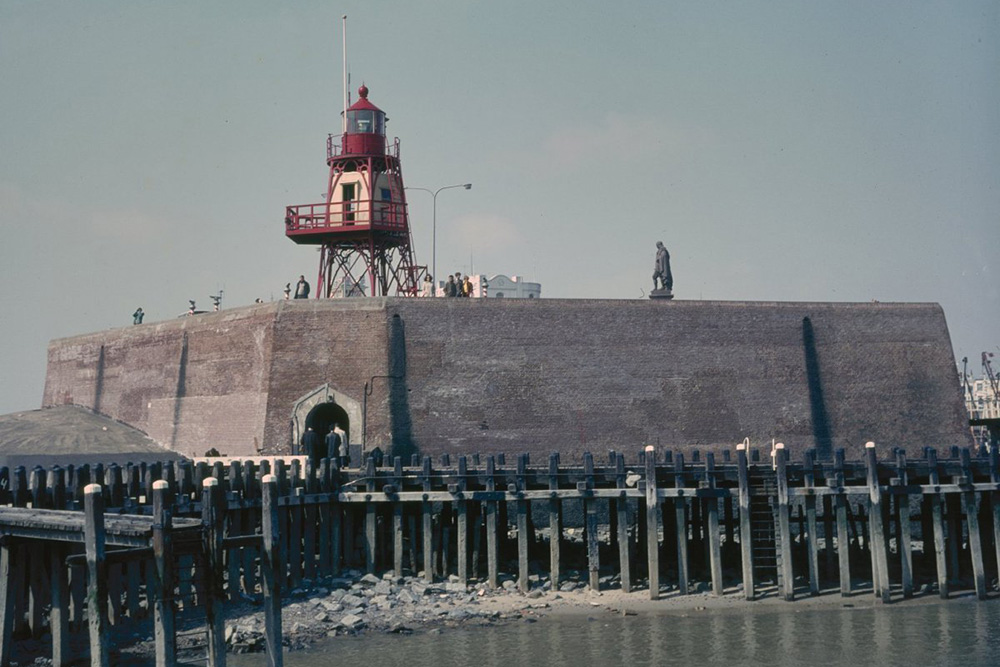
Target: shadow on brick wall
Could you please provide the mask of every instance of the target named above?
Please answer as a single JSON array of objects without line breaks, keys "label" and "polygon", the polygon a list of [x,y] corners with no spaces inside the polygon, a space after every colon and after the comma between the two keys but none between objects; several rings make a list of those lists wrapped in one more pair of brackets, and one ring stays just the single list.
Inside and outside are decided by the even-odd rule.
[{"label": "shadow on brick wall", "polygon": [[409,391],[407,382],[405,326],[399,314],[394,314],[389,320],[388,366],[390,378],[390,426],[392,441],[390,456],[400,456],[407,463],[412,455],[418,453],[418,449],[413,440],[411,411],[408,396]]}]

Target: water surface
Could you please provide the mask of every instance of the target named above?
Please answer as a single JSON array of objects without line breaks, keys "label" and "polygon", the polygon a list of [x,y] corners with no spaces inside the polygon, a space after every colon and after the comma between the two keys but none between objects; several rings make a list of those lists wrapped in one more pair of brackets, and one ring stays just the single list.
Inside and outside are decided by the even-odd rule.
[{"label": "water surface", "polygon": [[[326,667],[332,661],[393,667],[556,665],[583,667],[587,665],[684,665],[766,664],[772,666],[863,666],[1000,665],[1000,599],[980,604],[973,600],[954,600],[939,604],[896,605],[882,608],[862,608],[786,606],[644,614],[625,617],[601,610],[588,615],[549,617],[534,623],[518,622],[501,626],[444,630],[439,634],[418,633],[411,636],[375,635],[333,638],[307,651],[285,654],[286,667]],[[230,656],[229,664],[238,667],[264,664],[261,655]]]}]

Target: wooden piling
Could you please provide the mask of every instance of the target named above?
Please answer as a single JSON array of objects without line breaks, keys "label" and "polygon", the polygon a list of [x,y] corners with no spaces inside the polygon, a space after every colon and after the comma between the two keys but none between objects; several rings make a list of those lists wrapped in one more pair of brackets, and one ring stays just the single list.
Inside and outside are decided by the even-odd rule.
[{"label": "wooden piling", "polygon": [[9,538],[1,538],[0,543],[0,634],[0,665],[9,665],[12,651],[15,608],[14,572],[12,568],[12,546]]},{"label": "wooden piling", "polygon": [[[677,572],[679,593],[686,596],[689,592],[688,534],[687,517],[687,500],[684,496],[684,460],[683,453],[678,452],[674,460],[675,476],[675,486],[678,494],[674,502],[675,520],[677,543]],[[648,538],[656,540],[655,533]]]},{"label": "wooden piling", "polygon": [[175,616],[173,600],[174,583],[172,545],[172,512],[169,503],[167,482],[161,480],[153,483],[153,512],[152,543],[154,556],[151,579],[153,583],[152,591],[148,591],[149,601],[153,608],[153,613],[156,667],[174,667],[176,660]]},{"label": "wooden piling", "polygon": [[623,592],[627,593],[631,592],[632,585],[631,572],[631,544],[629,536],[628,501],[625,491],[626,487],[626,477],[623,453],[616,453],[614,463],[616,488],[620,490],[620,495],[615,501],[615,513],[617,517],[616,538],[618,543],[620,580]]},{"label": "wooden piling", "polygon": [[469,503],[465,498],[468,482],[468,464],[467,457],[463,455],[458,457],[458,466],[457,497],[455,502],[456,526],[457,575],[460,583],[467,586],[469,579],[469,560],[468,525]]},{"label": "wooden piling", "polygon": [[884,603],[890,602],[891,594],[882,511],[882,494],[878,479],[878,472],[875,445],[872,441],[865,444],[865,456],[870,507],[869,518],[869,536],[872,552],[874,594]]},{"label": "wooden piling", "polygon": [[[496,500],[487,500],[486,505],[486,526],[488,585],[494,589],[498,587],[498,508]],[[495,466],[495,459],[492,455],[487,457],[485,479],[486,491],[491,492],[496,491]]]},{"label": "wooden piling", "polygon": [[[711,496],[706,499],[707,517],[707,533],[709,549],[709,558],[713,592],[717,596],[723,596],[724,590],[718,505],[718,497]],[[717,488],[715,476],[715,460],[713,452],[707,452],[705,458],[705,474],[708,488],[713,490]]]},{"label": "wooden piling", "polygon": [[431,491],[432,462],[430,457],[425,456],[423,460],[421,479],[424,494],[421,508],[422,512],[422,539],[424,579],[428,582],[433,582],[434,578],[433,533],[433,524],[432,505],[427,494]]},{"label": "wooden piling", "polygon": [[914,584],[913,579],[912,544],[910,512],[910,497],[906,490],[909,485],[905,451],[901,449],[896,452],[897,478],[902,492],[897,495],[896,512],[898,531],[898,538],[897,542],[901,568],[902,589],[903,597],[907,599],[912,597]]},{"label": "wooden piling", "polygon": [[[396,577],[403,577],[404,537],[403,514],[403,504],[397,500],[392,503],[393,564],[394,573]],[[393,474],[392,483],[397,491],[402,489],[403,478],[402,471],[402,458],[397,456],[393,461]]]},{"label": "wooden piling", "polygon": [[84,489],[85,526],[84,531],[87,568],[87,611],[90,643],[91,667],[110,667],[110,651],[107,627],[108,595],[105,558],[105,544],[104,503],[101,486],[97,484],[88,484]]},{"label": "wooden piling", "polygon": [[[656,467],[656,454],[654,446],[647,446],[644,453],[645,475],[644,474],[645,494],[647,561],[650,599],[658,599],[660,590],[659,537],[659,498],[657,490]],[[681,578],[686,581],[686,576]]]},{"label": "wooden piling", "polygon": [[751,517],[748,460],[745,444],[738,444],[737,449],[737,462],[738,468],[740,540],[744,596],[747,600],[755,600],[755,585],[753,555],[753,541]]},{"label": "wooden piling", "polygon": [[226,657],[224,599],[223,537],[225,516],[225,505],[219,477],[211,476],[203,479],[202,505],[203,547],[206,561],[205,576],[205,605],[209,667],[225,667]]},{"label": "wooden piling", "polygon": [[554,452],[549,456],[548,481],[548,488],[553,493],[548,502],[549,507],[550,579],[552,590],[558,590],[561,576],[560,567],[560,552],[562,532],[562,522],[561,501],[556,494],[559,488],[559,454]]},{"label": "wooden piling", "polygon": [[[990,495],[992,509],[993,541],[998,574],[1000,577],[1000,491],[993,491]],[[1000,483],[1000,453],[998,453],[997,448],[993,446],[989,453],[989,467],[990,481],[995,484]]]},{"label": "wooden piling", "polygon": [[525,454],[520,454],[517,460],[517,466],[516,481],[514,490],[517,496],[516,509],[518,560],[518,588],[523,594],[530,591],[529,552],[530,539],[528,533],[528,522],[529,504],[522,494],[526,487],[525,477],[527,460]]},{"label": "wooden piling", "polygon": [[844,449],[840,448],[835,451],[834,477],[837,493],[835,499],[835,505],[837,532],[837,553],[838,557],[840,590],[843,597],[851,596],[852,586],[850,567],[850,541],[848,515],[848,502],[844,489],[845,484],[844,459]]},{"label": "wooden piling", "polygon": [[[339,498],[340,489],[339,460],[335,457],[331,458],[329,487],[330,493],[329,511],[330,515],[329,527],[330,555],[330,574],[335,576],[340,574],[343,555],[343,508]],[[412,563],[414,574],[416,573],[416,564]],[[411,541],[416,533],[411,532]]]},{"label": "wooden piling", "polygon": [[282,571],[278,515],[277,478],[273,475],[267,474],[261,479],[262,503],[262,533],[263,545],[261,557],[261,578],[263,597],[266,649],[266,663],[268,667],[283,667],[281,609]]},{"label": "wooden piling", "polygon": [[961,450],[960,456],[962,472],[962,486],[966,488],[962,493],[962,502],[968,530],[968,541],[969,553],[972,564],[974,585],[978,599],[983,600],[987,599],[987,588],[979,520],[979,500],[973,488],[973,482],[969,450],[966,448]]},{"label": "wooden piling", "polygon": [[[304,508],[304,488],[293,485],[290,489],[291,494],[288,498],[288,506],[286,510],[288,531],[287,540],[288,567],[289,585],[293,590],[301,587],[303,575],[303,561],[302,538],[305,528],[303,524]],[[295,477],[290,478],[294,482]]]},{"label": "wooden piling", "polygon": [[[942,503],[940,488],[940,476],[935,449],[929,448],[926,451],[927,464],[929,469],[929,481],[934,490],[929,499],[931,510],[931,519],[933,527],[935,558],[939,596],[943,599],[947,599],[949,595],[949,582],[947,564]],[[927,547],[927,537],[924,538],[925,550]]]},{"label": "wooden piling", "polygon": [[806,529],[805,544],[807,557],[810,587],[810,596],[816,596],[820,595],[819,572],[816,497],[812,495],[815,491],[816,483],[816,477],[815,450],[811,449],[805,453],[804,474],[804,484],[808,495],[805,498]]},{"label": "wooden piling", "polygon": [[[317,577],[317,540],[319,528],[318,521],[318,508],[316,503],[306,502],[303,497],[301,515],[303,519],[302,553],[303,563],[303,578],[310,582],[315,582]],[[312,483],[314,490],[318,483],[317,479],[313,478],[307,482]],[[296,492],[302,492],[300,487]]]},{"label": "wooden piling", "polygon": [[365,503],[365,571],[372,574],[375,570],[376,560],[376,551],[377,509],[375,503],[370,501],[372,495],[376,493],[376,467],[374,457],[368,456],[365,467],[365,488],[369,501]]},{"label": "wooden piling", "polygon": [[600,590],[600,559],[598,525],[598,513],[597,500],[590,495],[595,487],[593,455],[587,451],[584,455],[584,481],[583,496],[586,546],[587,550],[588,574],[588,584],[590,589],[595,592]]},{"label": "wooden piling", "polygon": [[60,545],[54,544],[50,546],[49,563],[50,589],[51,607],[49,617],[49,624],[52,641],[52,664],[56,667],[63,667],[70,664],[72,657],[70,653],[69,638],[69,584],[67,566],[65,562],[65,551]]},{"label": "wooden piling", "polygon": [[775,448],[775,462],[776,466],[778,530],[780,545],[781,564],[782,596],[787,601],[794,601],[794,578],[792,558],[790,516],[790,509],[787,474],[787,453],[783,443],[776,443]]}]

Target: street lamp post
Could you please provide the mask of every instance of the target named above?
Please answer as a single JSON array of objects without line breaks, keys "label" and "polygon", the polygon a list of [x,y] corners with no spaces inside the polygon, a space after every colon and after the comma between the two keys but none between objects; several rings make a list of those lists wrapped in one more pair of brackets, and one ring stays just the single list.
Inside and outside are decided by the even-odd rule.
[{"label": "street lamp post", "polygon": [[471,182],[463,184],[444,186],[433,191],[427,188],[417,187],[406,187],[407,190],[420,190],[428,193],[432,195],[433,210],[432,217],[432,275],[435,282],[432,296],[437,296],[437,290],[436,283],[438,276],[436,269],[436,199],[438,194],[445,190],[456,188],[463,188],[466,190],[470,190],[472,186]]}]

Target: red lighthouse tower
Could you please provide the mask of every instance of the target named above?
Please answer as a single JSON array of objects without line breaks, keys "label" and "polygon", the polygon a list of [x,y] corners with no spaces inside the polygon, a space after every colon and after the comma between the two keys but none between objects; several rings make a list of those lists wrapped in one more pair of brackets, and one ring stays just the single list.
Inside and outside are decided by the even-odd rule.
[{"label": "red lighthouse tower", "polygon": [[399,157],[399,140],[385,141],[385,113],[369,101],[367,87],[363,85],[358,90],[360,99],[346,110],[346,128],[338,144],[332,134],[327,141],[328,188],[325,203],[288,206],[285,215],[286,236],[298,244],[319,245],[321,250],[316,295],[320,297],[351,296],[416,296],[422,267],[415,266]]}]

